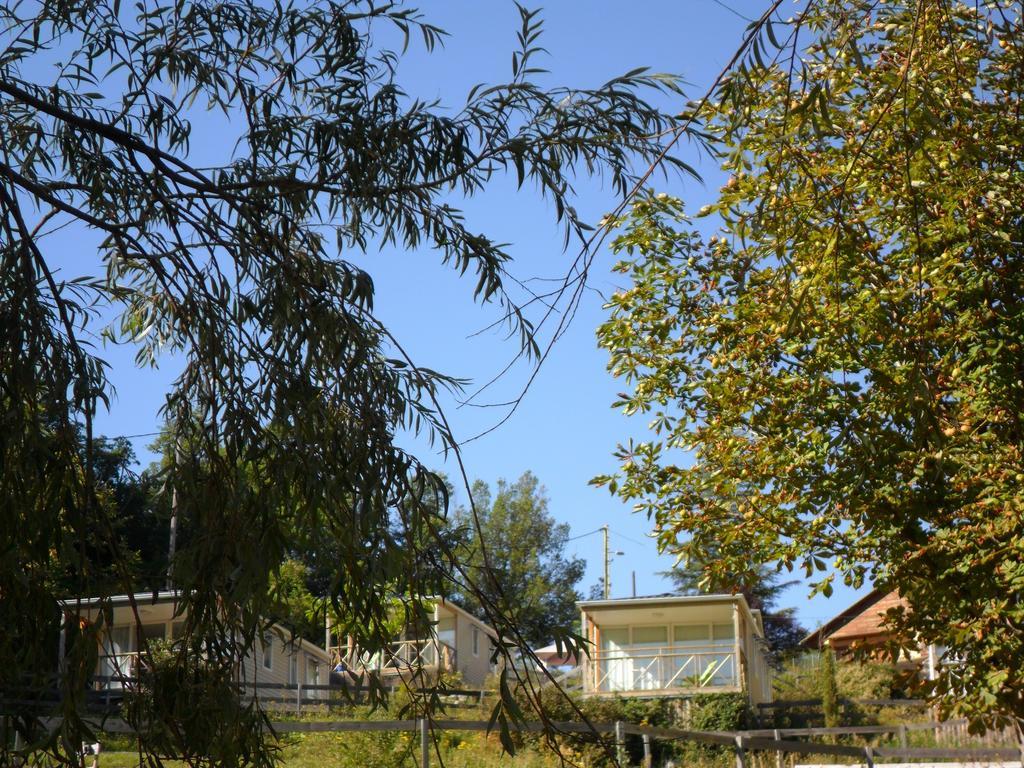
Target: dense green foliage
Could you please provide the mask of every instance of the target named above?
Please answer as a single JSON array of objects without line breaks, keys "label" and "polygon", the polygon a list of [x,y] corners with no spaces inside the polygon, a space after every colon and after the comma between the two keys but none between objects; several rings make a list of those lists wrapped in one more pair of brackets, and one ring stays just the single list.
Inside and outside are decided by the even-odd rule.
[{"label": "dense green foliage", "polygon": [[[680,698],[566,697],[551,686],[541,690],[542,711],[553,721],[601,723],[605,724],[619,721],[648,726],[689,730],[730,731],[741,730],[751,727],[752,719],[747,696],[741,693],[724,693],[702,694],[684,699]],[[602,737],[590,734],[569,734],[555,740],[557,751],[565,758],[578,764],[599,766],[614,765],[613,743],[608,736]],[[652,751],[655,766],[671,760],[683,764],[713,764],[726,755],[732,760],[732,749],[680,741],[653,740]],[[642,764],[642,740],[630,736],[625,742],[630,765]],[[520,739],[520,743],[537,745],[545,736],[527,736]]]},{"label": "dense green foliage", "polygon": [[551,642],[557,634],[564,636],[578,619],[575,603],[580,597],[577,587],[585,568],[585,560],[565,555],[565,546],[569,536],[569,525],[555,521],[547,509],[547,497],[536,476],[528,471],[512,484],[499,478],[493,498],[487,484],[479,480],[472,487],[475,514],[464,508],[456,512],[455,521],[466,533],[462,560],[484,601],[469,589],[462,589],[454,596],[466,609],[484,615],[483,602],[491,602],[514,621],[524,638],[536,647]]},{"label": "dense green foliage", "polygon": [[179,651],[160,641],[154,641],[150,647],[148,662],[140,667],[137,686],[128,692],[123,705],[124,719],[135,728],[144,729],[148,735],[149,748],[161,757],[179,757],[192,766],[250,765],[257,767],[271,766],[277,749],[272,745],[268,751],[254,747],[262,742],[257,736],[269,720],[255,703],[240,698],[235,678],[216,665],[207,663],[202,649],[197,645],[188,651],[195,656],[195,664],[181,665]]},{"label": "dense green foliage", "polygon": [[[414,602],[427,593],[421,552],[444,524],[445,486],[395,443],[401,430],[425,433],[449,450],[457,447],[436,404],[439,391],[460,383],[414,363],[375,316],[373,279],[354,262],[369,248],[417,249],[464,275],[476,300],[495,304],[528,355],[538,350],[530,322],[505,289],[511,257],[504,247],[470,225],[456,205],[505,173],[548,203],[569,244],[588,231],[573,207],[575,183],[595,174],[624,194],[664,148],[675,122],[645,99],[678,90],[676,79],[637,70],[593,88],[542,87],[540,17],[524,8],[510,82],[473,88],[463,104],[427,102],[405,92],[397,78],[403,40],[434,50],[445,34],[403,3],[178,0],[156,5],[105,0],[31,0],[0,6],[0,475],[0,596],[0,687],[44,685],[64,692],[60,704],[19,710],[24,723],[49,714],[64,717],[55,732],[34,731],[57,757],[83,738],[75,701],[98,638],[86,635],[68,646],[68,664],[56,675],[54,649],[25,641],[54,632],[66,593],[48,578],[54,562],[75,573],[77,588],[99,596],[109,592],[109,564],[123,592],[138,580],[115,532],[120,509],[105,502],[95,465],[94,415],[111,402],[112,386],[96,340],[133,346],[138,364],[180,366],[164,403],[171,457],[157,480],[177,494],[180,518],[194,534],[181,541],[171,565],[191,639],[238,638],[206,645],[207,662],[229,671],[256,639],[273,600],[270,579],[286,558],[332,541],[328,594],[367,649],[389,642],[390,593],[397,583]],[[251,731],[230,755],[261,754],[264,735]],[[79,251],[68,258],[54,233],[69,234]],[[516,630],[491,609],[490,620],[516,639]],[[403,504],[433,494],[439,505]],[[76,625],[74,601],[63,606]]]},{"label": "dense green foliage", "polygon": [[702,236],[674,200],[659,196],[637,201],[617,244],[630,285],[610,300],[611,319],[599,330],[613,373],[632,385],[617,405],[648,420],[650,431],[619,446],[620,476],[598,478],[653,519],[663,548],[703,561],[710,579],[757,571],[761,563],[801,570],[827,595],[834,580],[899,589],[910,609],[890,612],[894,653],[927,640],[948,648],[940,679],[924,686],[945,712],[970,717],[977,727],[990,718],[1024,718],[1024,435],[1024,355],[1024,273],[1021,263],[1024,193],[1019,106],[1024,95],[1024,28],[1019,5],[997,2],[811,0],[789,22],[766,25],[746,61],[726,78],[701,116],[729,178],[713,204]]}]

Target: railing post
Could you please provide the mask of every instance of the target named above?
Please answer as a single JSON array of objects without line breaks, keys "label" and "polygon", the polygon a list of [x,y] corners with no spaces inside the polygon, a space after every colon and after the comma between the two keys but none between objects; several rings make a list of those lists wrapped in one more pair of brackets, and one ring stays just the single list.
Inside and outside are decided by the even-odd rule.
[{"label": "railing post", "polygon": [[300,681],[296,685],[296,714],[301,714],[302,690],[302,685]]},{"label": "railing post", "polygon": [[[775,763],[777,768],[783,768],[783,754],[781,749],[776,749],[775,752],[776,758]],[[781,735],[779,729],[773,729],[773,741],[781,741]]]},{"label": "railing post", "polygon": [[642,735],[644,760],[644,768],[652,768],[653,762],[651,747],[651,742],[650,735],[646,733]]},{"label": "railing post", "polygon": [[429,722],[427,718],[421,718],[419,722],[420,730],[421,761],[420,768],[429,768],[430,754],[430,745]]},{"label": "railing post", "polygon": [[874,768],[874,762],[873,749],[869,744],[864,747],[866,766],[866,768]]},{"label": "railing post", "polygon": [[736,768],[746,768],[745,750],[743,740],[744,742],[743,736],[737,735],[735,738],[735,764]]},{"label": "railing post", "polygon": [[908,734],[906,726],[901,724],[899,727],[899,737],[900,745],[901,749],[906,750],[908,747]]},{"label": "railing post", "polygon": [[615,729],[616,757],[618,765],[622,766],[626,765],[625,732],[624,723],[621,721],[616,721],[614,725]]}]

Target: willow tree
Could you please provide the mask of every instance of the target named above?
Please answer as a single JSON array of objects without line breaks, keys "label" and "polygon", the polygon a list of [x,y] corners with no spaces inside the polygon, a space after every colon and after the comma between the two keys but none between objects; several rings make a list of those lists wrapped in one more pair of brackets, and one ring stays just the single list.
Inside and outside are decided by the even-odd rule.
[{"label": "willow tree", "polygon": [[662,548],[703,563],[710,583],[765,564],[803,571],[819,593],[829,594],[835,581],[899,589],[910,608],[887,616],[897,635],[892,654],[928,641],[946,647],[939,679],[924,686],[946,712],[971,717],[977,727],[994,718],[1024,718],[1024,464],[1022,339],[1024,335],[1024,196],[1020,112],[1024,88],[1024,44],[1020,5],[1001,2],[837,2],[812,0],[793,20],[765,25],[745,61],[724,80],[702,115],[729,178],[699,222],[687,220],[680,203],[661,194],[635,202],[617,244],[630,285],[615,295],[598,339],[610,353],[610,370],[631,385],[616,405],[650,420],[647,431],[618,446],[619,474],[596,479],[653,518]]},{"label": "willow tree", "polygon": [[[476,300],[496,304],[527,352],[536,351],[534,329],[504,287],[510,253],[486,235],[473,230],[455,205],[506,173],[548,202],[568,241],[587,231],[573,208],[574,183],[598,173],[623,195],[661,151],[674,122],[646,99],[678,89],[674,79],[637,70],[591,90],[539,86],[539,17],[524,10],[509,83],[475,87],[461,105],[427,102],[405,92],[396,78],[403,53],[380,48],[380,39],[435,47],[445,33],[402,2],[120,2],[116,0],[35,1],[0,7],[0,531],[0,690],[26,744],[66,758],[83,739],[82,700],[104,622],[79,623],[74,597],[60,593],[50,576],[57,567],[102,598],[90,552],[101,546],[127,586],[134,580],[112,533],[119,509],[99,490],[93,470],[94,415],[111,400],[110,372],[94,345],[99,337],[135,346],[139,365],[158,365],[170,354],[182,368],[165,397],[172,450],[162,481],[191,527],[170,568],[189,622],[175,664],[202,663],[193,701],[231,701],[202,688],[229,686],[237,656],[252,645],[271,600],[267,585],[288,554],[330,537],[338,557],[329,592],[362,648],[373,650],[389,640],[390,594],[423,595],[406,541],[429,541],[447,502],[443,484],[396,444],[396,432],[418,429],[452,449],[454,441],[436,403],[437,393],[458,383],[412,362],[374,314],[372,278],[346,256],[381,247],[420,249],[466,277]],[[140,749],[190,754],[189,738],[223,763],[270,760],[259,708],[215,709],[185,725],[154,696],[148,724],[160,723],[159,741],[143,726]],[[397,501],[431,495],[442,500],[437,514],[407,509]],[[66,655],[57,667],[55,631],[62,610],[68,630]],[[54,713],[64,717],[56,731],[31,727]],[[58,247],[54,232],[75,233]],[[490,618],[512,639],[516,630]]]}]

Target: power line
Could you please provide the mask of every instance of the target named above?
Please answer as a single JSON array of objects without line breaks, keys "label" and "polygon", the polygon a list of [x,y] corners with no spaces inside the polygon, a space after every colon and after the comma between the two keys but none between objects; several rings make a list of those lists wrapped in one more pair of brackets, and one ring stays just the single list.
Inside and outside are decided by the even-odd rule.
[{"label": "power line", "polygon": [[587,537],[603,531],[605,529],[602,527],[594,530],[587,533],[582,534],[568,538],[566,541],[572,541]]},{"label": "power line", "polygon": [[642,546],[646,546],[647,542],[642,542],[618,532],[610,528],[612,534],[632,543]]},{"label": "power line", "polygon": [[719,6],[740,18],[746,21],[753,23],[754,20],[748,17],[731,7],[721,0],[712,0]]}]

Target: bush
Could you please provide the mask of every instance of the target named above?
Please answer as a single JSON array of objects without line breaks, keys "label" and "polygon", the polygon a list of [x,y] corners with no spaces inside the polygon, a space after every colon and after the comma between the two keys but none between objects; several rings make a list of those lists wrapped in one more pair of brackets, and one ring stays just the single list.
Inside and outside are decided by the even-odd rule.
[{"label": "bush", "polygon": [[[840,725],[859,725],[888,724],[899,721],[906,713],[905,709],[894,710],[869,707],[844,702],[866,699],[898,699],[906,696],[906,674],[893,664],[870,661],[841,660],[834,665],[834,675]],[[777,701],[812,700],[825,700],[823,669],[827,663],[823,654],[806,655],[787,664],[774,680],[774,694]],[[825,725],[824,704],[774,710],[773,726],[781,728],[800,727],[819,727]]]},{"label": "bush", "polygon": [[692,730],[715,731],[730,731],[747,729],[751,721],[751,712],[745,695],[738,693],[719,693],[715,694],[702,694],[693,697],[690,702],[690,711],[687,727]]},{"label": "bush", "polygon": [[851,699],[881,699],[900,698],[904,695],[899,682],[900,673],[894,665],[881,663],[851,661],[837,665],[836,680],[840,696]]},{"label": "bush", "polygon": [[825,726],[829,728],[837,727],[841,724],[839,697],[835,655],[831,649],[826,649],[822,654],[822,663],[820,669],[820,693]]},{"label": "bush", "polygon": [[149,655],[138,671],[139,687],[126,692],[123,710],[125,720],[140,730],[149,732],[148,746],[157,755],[186,758],[196,765],[252,765],[258,768],[272,768],[278,750],[265,728],[266,717],[256,704],[243,696],[235,680],[232,663],[216,665],[201,651],[173,646],[154,640],[149,646]]},{"label": "bush", "polygon": [[[688,699],[672,698],[583,697],[573,694],[569,696],[551,686],[540,690],[540,703],[548,717],[554,721],[582,722],[583,718],[595,724],[605,724],[619,721],[655,727],[721,731],[746,729],[752,719],[746,697],[741,693],[701,694]],[[614,747],[613,736],[606,735],[599,738],[575,735],[560,738],[558,743],[575,762],[592,767],[610,765]],[[700,747],[684,742],[674,742],[656,739],[652,743],[654,762],[660,764],[668,760],[701,761],[716,760],[720,755],[731,754],[730,750],[713,747]],[[630,764],[642,763],[642,739],[638,736],[630,736],[625,740]],[[523,744],[541,746],[543,736],[530,735],[523,738]],[[525,695],[520,695],[519,703],[524,712],[528,711]]]}]

